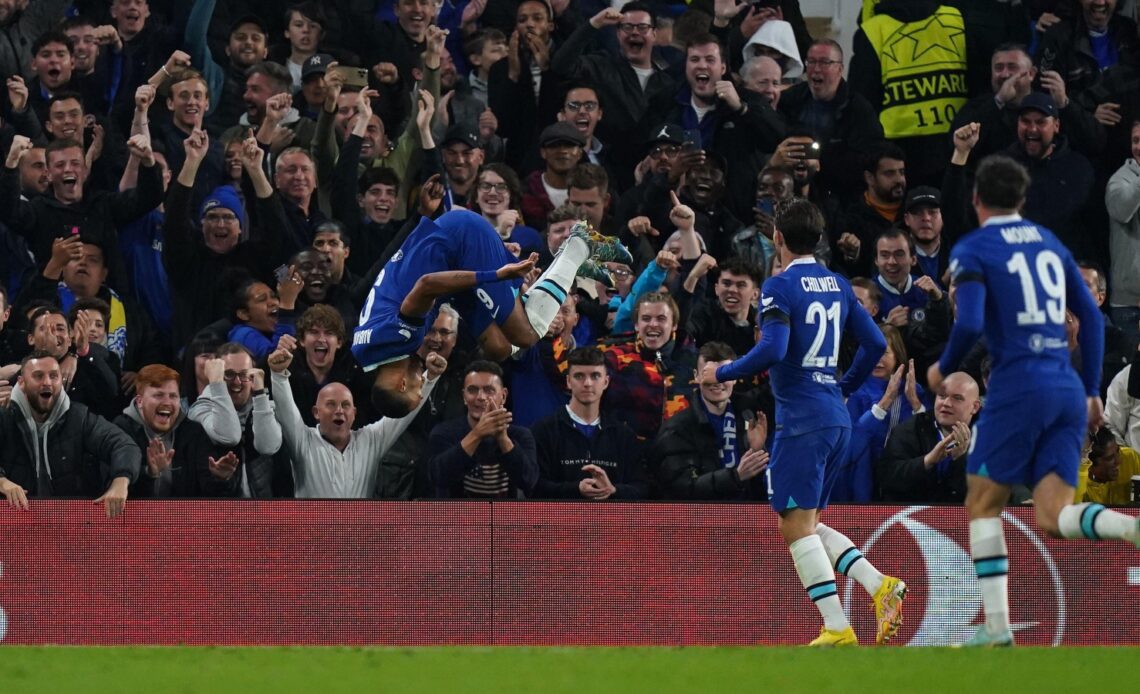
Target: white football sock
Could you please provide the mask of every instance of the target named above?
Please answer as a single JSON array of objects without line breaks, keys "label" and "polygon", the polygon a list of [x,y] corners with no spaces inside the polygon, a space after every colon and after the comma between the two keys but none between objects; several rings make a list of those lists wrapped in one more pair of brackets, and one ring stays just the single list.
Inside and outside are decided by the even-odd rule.
[{"label": "white football sock", "polygon": [[835,575],[819,535],[812,534],[794,542],[788,547],[801,582],[823,617],[825,628],[831,631],[841,631],[849,627],[849,623],[844,613],[836,590]]},{"label": "white football sock", "polygon": [[1008,557],[1001,518],[983,518],[970,521],[969,525],[971,554],[974,561],[985,614],[987,631],[993,635],[1009,629],[1008,572]]},{"label": "white football sock", "polygon": [[872,597],[880,587],[885,577],[864,557],[851,540],[841,533],[819,522],[815,532],[820,538],[830,561],[837,572],[856,580]]},{"label": "white football sock", "polygon": [[551,323],[565,301],[580,265],[590,256],[589,244],[583,239],[571,236],[565,242],[551,264],[525,293],[522,298],[524,308],[531,326],[540,339],[545,337]]},{"label": "white football sock", "polygon": [[1110,539],[1119,539],[1136,530],[1137,520],[1131,516],[1107,509],[1103,505],[1095,503],[1082,503],[1062,507],[1058,517],[1058,526],[1063,537],[1069,539],[1080,538],[1093,540]]}]

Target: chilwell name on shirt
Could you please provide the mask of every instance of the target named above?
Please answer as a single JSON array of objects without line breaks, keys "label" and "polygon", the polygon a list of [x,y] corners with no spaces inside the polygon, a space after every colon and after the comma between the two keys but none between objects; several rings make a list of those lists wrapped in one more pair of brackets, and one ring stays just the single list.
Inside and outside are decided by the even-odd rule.
[{"label": "chilwell name on shirt", "polygon": [[840,291],[838,285],[836,278],[834,276],[820,277],[805,276],[800,278],[801,285],[804,291],[809,292],[816,292],[827,293]]}]

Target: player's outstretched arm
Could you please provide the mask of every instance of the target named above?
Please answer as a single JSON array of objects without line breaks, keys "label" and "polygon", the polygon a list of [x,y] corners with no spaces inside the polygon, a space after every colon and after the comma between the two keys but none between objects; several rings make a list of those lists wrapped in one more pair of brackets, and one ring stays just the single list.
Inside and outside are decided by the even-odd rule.
[{"label": "player's outstretched arm", "polygon": [[763,322],[761,339],[745,356],[716,369],[714,382],[725,382],[749,377],[767,370],[783,359],[787,352],[790,336],[789,319],[787,315],[778,311],[767,311]]},{"label": "player's outstretched arm", "polygon": [[[928,373],[928,382],[933,390],[941,381],[941,377],[954,371],[964,356],[980,337],[983,331],[986,288],[982,281],[969,280],[957,284],[956,293],[957,316],[944,352],[937,366],[937,374],[933,365]],[[930,375],[938,376],[931,380]]]},{"label": "player's outstretched arm", "polygon": [[873,370],[876,364],[885,351],[887,346],[885,338],[868,313],[856,307],[849,314],[847,326],[856,338],[859,346],[853,362],[840,383],[841,392],[846,397],[859,388]]},{"label": "player's outstretched arm", "polygon": [[476,287],[485,283],[524,277],[533,269],[538,258],[538,253],[532,253],[527,260],[505,265],[497,269],[477,272],[460,270],[429,273],[419,278],[411,291],[401,304],[400,312],[406,316],[424,316],[430,311],[436,299]]}]

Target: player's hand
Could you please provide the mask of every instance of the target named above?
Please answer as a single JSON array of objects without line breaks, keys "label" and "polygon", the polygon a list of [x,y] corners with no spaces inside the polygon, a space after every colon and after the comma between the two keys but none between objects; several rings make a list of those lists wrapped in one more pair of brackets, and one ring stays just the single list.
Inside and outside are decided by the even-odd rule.
[{"label": "player's hand", "polygon": [[943,295],[943,291],[933,279],[929,275],[924,275],[914,280],[914,284],[925,292],[933,301],[940,301]]},{"label": "player's hand", "polygon": [[441,355],[435,352],[429,352],[424,360],[429,379],[436,379],[446,371],[448,363],[446,359]]},{"label": "player's hand", "polygon": [[905,369],[905,365],[899,365],[890,377],[885,390],[878,403],[879,407],[884,410],[889,410],[897,399],[899,392],[899,386],[903,378]]},{"label": "player's hand", "polygon": [[927,375],[927,381],[928,387],[931,392],[936,392],[942,383],[944,376],[941,372],[939,363],[937,361],[928,368]]},{"label": "player's hand", "polygon": [[742,456],[739,464],[736,469],[737,475],[741,482],[754,478],[762,473],[767,469],[770,457],[768,451],[757,449],[750,449]]},{"label": "player's hand", "polygon": [[616,488],[612,483],[604,469],[594,464],[589,464],[582,467],[583,471],[589,473],[590,477],[582,480],[579,484],[579,490],[583,497],[595,500],[604,500],[616,493]]},{"label": "player's hand", "polygon": [[516,279],[521,279],[526,277],[532,270],[537,263],[538,257],[538,253],[531,253],[528,259],[515,263],[508,264],[501,267],[496,271],[496,276],[499,280]]},{"label": "player's hand", "polygon": [[1098,396],[1087,398],[1088,420],[1088,427],[1090,431],[1095,431],[1101,427],[1104,421],[1104,407],[1102,399]]},{"label": "player's hand", "polygon": [[239,461],[232,450],[220,458],[216,459],[212,457],[208,457],[208,469],[211,475],[223,481],[227,481],[233,476],[237,469]]},{"label": "player's hand", "polygon": [[3,495],[7,501],[9,507],[14,507],[25,511],[29,510],[28,498],[26,490],[19,485],[5,478],[0,478],[0,495]]},{"label": "player's hand", "polygon": [[706,363],[701,372],[698,383],[702,385],[713,385],[719,382],[716,375],[718,364],[714,363]]},{"label": "player's hand", "polygon": [[104,504],[106,514],[108,518],[114,518],[120,515],[124,511],[128,493],[129,480],[125,477],[116,477],[103,495],[93,501],[94,504]]}]

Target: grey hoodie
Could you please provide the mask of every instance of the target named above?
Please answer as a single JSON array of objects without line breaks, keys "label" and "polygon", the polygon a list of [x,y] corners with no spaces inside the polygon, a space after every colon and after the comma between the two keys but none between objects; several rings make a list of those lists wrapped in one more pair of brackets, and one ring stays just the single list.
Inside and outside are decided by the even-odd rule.
[{"label": "grey hoodie", "polygon": [[51,496],[51,484],[52,474],[50,462],[47,458],[47,438],[51,429],[70,408],[70,399],[66,392],[62,390],[46,420],[41,424],[36,421],[32,407],[21,386],[12,390],[11,400],[19,409],[27,424],[27,430],[30,434],[30,440],[26,441],[35,458],[38,484],[37,495],[45,497]]},{"label": "grey hoodie", "polygon": [[[130,403],[123,409],[123,414],[141,426],[145,433],[148,441],[158,438],[162,441],[168,451],[174,449],[175,439],[175,432],[186,416],[185,410],[180,409],[174,425],[165,434],[160,434],[152,430],[145,422],[137,407],[136,401],[132,399]],[[169,497],[173,488],[173,471],[172,467],[168,467],[155,479],[154,496],[159,497]],[[146,459],[147,451],[142,449],[143,463],[142,474],[147,474]]]}]

